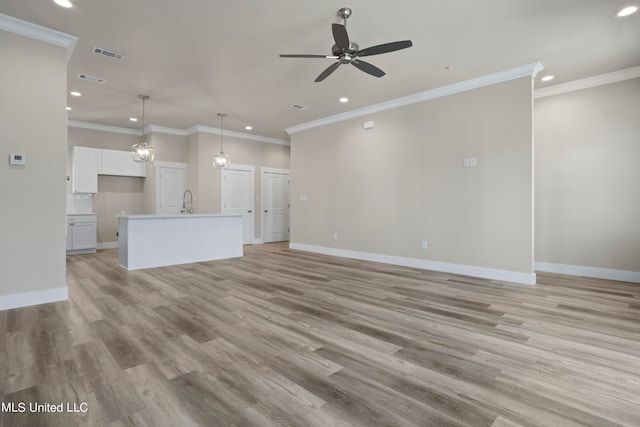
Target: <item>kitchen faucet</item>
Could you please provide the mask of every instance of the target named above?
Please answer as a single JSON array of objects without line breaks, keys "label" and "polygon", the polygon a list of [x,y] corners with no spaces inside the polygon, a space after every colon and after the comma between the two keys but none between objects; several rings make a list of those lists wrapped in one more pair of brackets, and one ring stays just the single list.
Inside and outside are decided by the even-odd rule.
[{"label": "kitchen faucet", "polygon": [[[193,197],[191,191],[188,189],[184,191],[183,198],[183,208],[180,213],[187,213],[192,214],[193,212],[193,201],[192,203]],[[189,194],[189,199],[188,203],[186,200],[186,196],[188,192]],[[189,204],[189,209],[185,208],[187,203]]]}]

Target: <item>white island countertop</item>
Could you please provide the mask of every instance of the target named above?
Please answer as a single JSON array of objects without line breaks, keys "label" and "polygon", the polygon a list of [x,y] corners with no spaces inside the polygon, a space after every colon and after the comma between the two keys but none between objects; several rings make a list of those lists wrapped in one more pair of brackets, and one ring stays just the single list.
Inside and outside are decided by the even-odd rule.
[{"label": "white island countertop", "polygon": [[243,237],[242,214],[149,214],[147,215],[118,215],[119,223],[119,265],[130,270],[223,259],[243,256]]},{"label": "white island countertop", "polygon": [[126,215],[117,215],[117,218],[124,218],[132,220],[141,219],[150,219],[173,218],[179,218],[183,219],[188,218],[218,217],[230,217],[243,216],[240,214],[194,214],[183,213],[179,214],[148,214]]}]

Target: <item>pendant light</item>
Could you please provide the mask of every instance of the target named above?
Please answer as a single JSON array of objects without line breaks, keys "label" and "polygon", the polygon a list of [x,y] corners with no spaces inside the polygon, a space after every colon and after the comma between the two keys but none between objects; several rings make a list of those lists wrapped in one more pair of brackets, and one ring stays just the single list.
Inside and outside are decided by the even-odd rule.
[{"label": "pendant light", "polygon": [[223,152],[223,118],[227,115],[224,113],[219,113],[217,114],[220,118],[221,125],[220,126],[220,151],[213,159],[213,165],[215,169],[226,168],[230,167],[230,156]]},{"label": "pendant light", "polygon": [[134,162],[145,163],[143,162],[153,163],[155,155],[155,151],[153,147],[145,141],[144,131],[145,127],[145,101],[149,99],[149,96],[145,95],[139,95],[138,97],[143,100],[142,115],[142,141],[136,144],[132,145],[131,150],[133,156]]}]

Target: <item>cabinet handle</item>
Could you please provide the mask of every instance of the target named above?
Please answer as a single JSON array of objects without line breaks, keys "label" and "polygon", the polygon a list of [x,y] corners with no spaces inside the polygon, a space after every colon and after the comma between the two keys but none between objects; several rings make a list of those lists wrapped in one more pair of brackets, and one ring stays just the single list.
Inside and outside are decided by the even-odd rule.
[{"label": "cabinet handle", "polygon": [[248,210],[248,213],[252,213],[252,210]]}]

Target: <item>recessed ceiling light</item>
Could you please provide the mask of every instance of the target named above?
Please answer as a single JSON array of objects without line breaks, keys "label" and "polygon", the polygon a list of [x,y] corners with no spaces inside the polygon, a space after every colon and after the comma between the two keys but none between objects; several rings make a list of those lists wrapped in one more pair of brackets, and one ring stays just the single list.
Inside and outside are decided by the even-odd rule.
[{"label": "recessed ceiling light", "polygon": [[247,125],[246,127],[245,125],[245,129],[248,130],[252,130],[253,129],[252,126]]},{"label": "recessed ceiling light", "polygon": [[342,103],[346,103],[350,100],[346,97],[342,97],[338,100]]},{"label": "recessed ceiling light", "polygon": [[139,120],[135,117],[131,117],[129,120],[133,122],[137,122]]},{"label": "recessed ceiling light", "polygon": [[634,6],[629,6],[625,7],[616,13],[615,17],[625,17],[633,14],[638,11],[638,6],[632,5]]},{"label": "recessed ceiling light", "polygon": [[54,0],[55,3],[62,7],[69,8],[73,7],[73,4],[68,0]]},{"label": "recessed ceiling light", "polygon": [[74,96],[79,97],[82,95],[80,92],[75,91],[71,91],[70,94],[70,95]]},{"label": "recessed ceiling light", "polygon": [[71,107],[66,107],[67,112],[68,111],[71,111],[72,110]]},{"label": "recessed ceiling light", "polygon": [[552,75],[547,75],[543,77],[540,80],[545,82],[550,81],[554,79],[554,76]]}]

